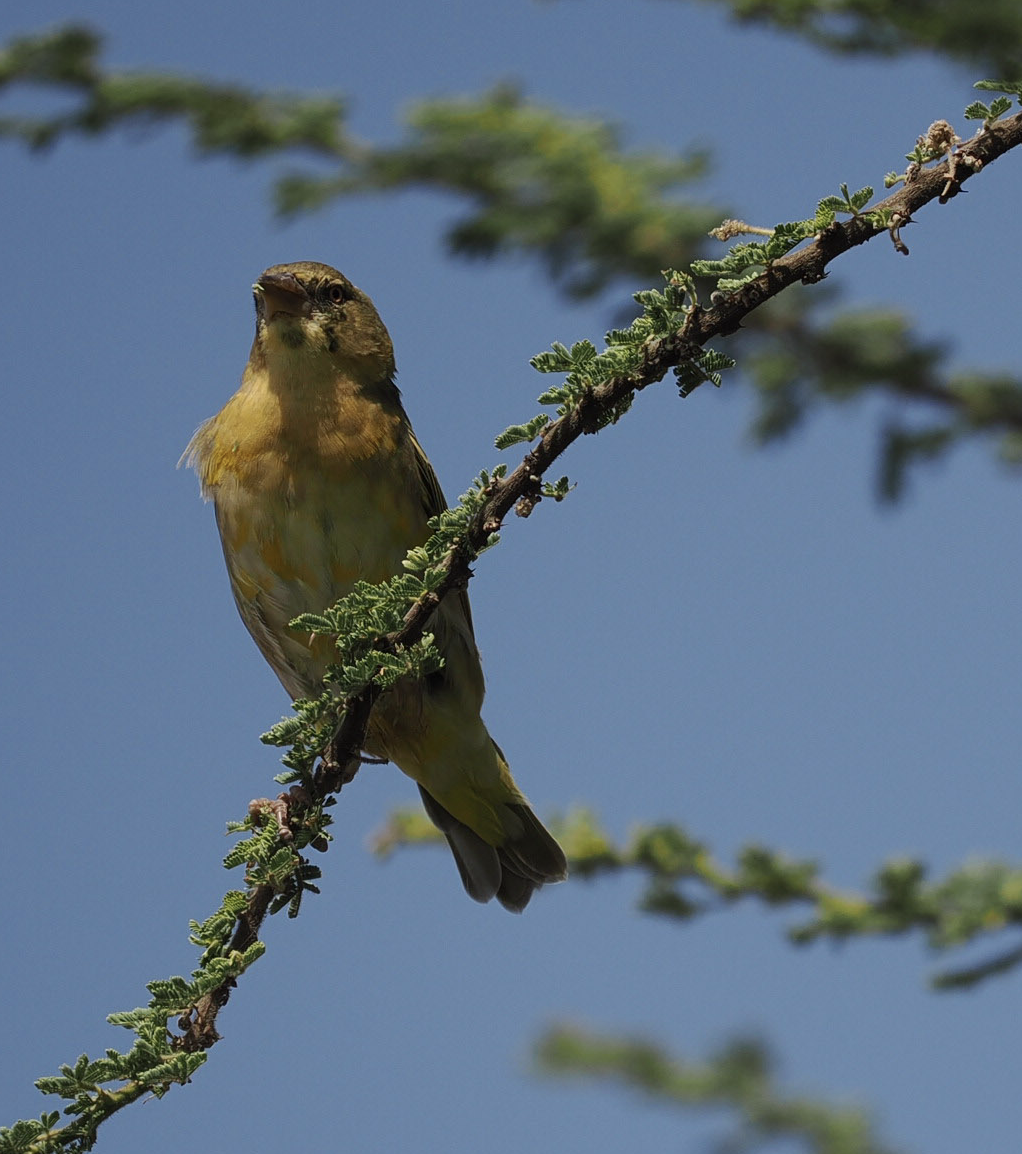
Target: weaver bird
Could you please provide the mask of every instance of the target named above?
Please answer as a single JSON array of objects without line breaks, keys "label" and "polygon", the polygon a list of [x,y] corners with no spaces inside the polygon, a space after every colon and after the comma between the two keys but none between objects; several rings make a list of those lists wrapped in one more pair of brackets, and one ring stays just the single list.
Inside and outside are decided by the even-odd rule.
[{"label": "weaver bird", "polygon": [[[408,550],[428,538],[427,520],[446,507],[435,472],[415,437],[399,397],[391,339],[370,298],[335,269],[312,261],[271,266],[255,283],[256,334],[239,389],[219,413],[198,428],[184,455],[198,472],[204,497],[212,499],[233,594],[244,625],[292,699],[318,696],[335,650],[330,639],[290,629],[289,622],[304,612],[320,612],[347,593],[356,581],[381,582],[398,572]],[[364,744],[366,753],[392,761],[418,784],[426,812],[447,838],[468,895],[483,903],[495,897],[509,910],[521,912],[538,886],[566,877],[566,861],[559,846],[533,813],[480,716],[485,687],[466,593],[462,590],[444,598],[430,626],[444,660],[443,669],[420,680],[406,679],[382,695],[373,708]]]}]

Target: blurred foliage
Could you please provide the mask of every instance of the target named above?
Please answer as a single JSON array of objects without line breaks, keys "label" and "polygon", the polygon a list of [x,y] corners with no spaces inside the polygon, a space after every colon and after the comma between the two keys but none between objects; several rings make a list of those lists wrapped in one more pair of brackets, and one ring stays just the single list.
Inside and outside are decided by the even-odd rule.
[{"label": "blurred foliage", "polygon": [[69,111],[46,116],[0,116],[0,137],[16,138],[36,150],[52,146],[68,134],[98,135],[122,125],[135,127],[170,120],[183,120],[191,131],[193,142],[201,153],[225,153],[251,159],[288,149],[304,149],[325,157],[340,158],[348,152],[343,130],[344,103],[338,99],[259,93],[240,87],[170,74],[141,72],[105,73],[97,61],[103,38],[91,28],[70,25],[49,33],[15,38],[0,51],[0,91],[19,82],[79,96],[81,101]]},{"label": "blurred foliage", "polygon": [[[730,868],[715,860],[708,848],[674,823],[636,827],[623,845],[617,845],[590,810],[578,809],[548,824],[568,855],[571,876],[577,881],[625,871],[638,872],[646,881],[638,906],[645,912],[683,922],[716,911],[748,897],[770,906],[805,905],[812,907],[811,918],[787,930],[790,940],[800,945],[824,938],[841,941],[855,937],[904,934],[921,930],[932,950],[942,951],[1007,931],[1022,931],[1022,868],[987,859],[970,862],[936,882],[926,882],[926,866],[917,859],[895,859],[884,864],[876,873],[866,894],[839,891],[818,880],[816,862],[795,860],[760,845],[749,845],[739,853],[736,865]],[[402,846],[443,844],[443,838],[418,810],[397,810],[374,838],[373,850],[384,858]],[[936,974],[931,983],[937,989],[965,988],[1022,963],[1022,946],[1016,944],[977,963]]]},{"label": "blurred foliage", "polygon": [[[300,152],[314,159],[321,171],[291,171],[276,180],[277,210],[288,215],[322,207],[342,196],[411,188],[448,192],[467,204],[447,230],[451,253],[475,259],[522,253],[536,258],[559,289],[575,299],[656,282],[663,268],[686,268],[695,258],[717,255],[706,231],[728,214],[724,208],[693,202],[687,191],[707,170],[705,153],[628,152],[617,129],[597,120],[572,117],[527,101],[514,87],[502,86],[479,97],[421,102],[410,111],[405,139],[392,146],[372,146],[347,134],[343,99],[268,93],[170,74],[105,71],[98,62],[102,39],[88,28],[74,26],[14,40],[0,53],[0,92],[20,83],[62,91],[78,104],[54,115],[0,117],[0,134],[39,150],[71,134],[95,135],[120,127],[183,120],[199,152],[251,158]],[[899,311],[879,306],[838,314],[832,296],[817,290],[785,295],[759,311],[735,340],[740,363],[759,400],[752,437],[763,442],[790,432],[816,407],[882,391],[898,405],[880,436],[877,492],[886,500],[901,495],[910,465],[939,457],[975,433],[996,436],[1003,461],[1022,463],[1022,382],[1016,377],[973,370],[949,377],[943,367],[949,350],[916,333]],[[739,17],[775,21],[860,50],[894,50],[916,44],[907,6],[779,4],[736,4]],[[970,27],[991,51],[1011,39],[974,20]],[[854,17],[858,32],[838,35],[835,21]],[[940,6],[911,5],[913,13]]]},{"label": "blurred foliage", "polygon": [[916,50],[929,51],[970,66],[999,73],[1016,74],[1022,54],[1022,7],[1014,0],[986,0],[980,7],[971,0],[912,0],[908,2],[883,2],[879,0],[710,0],[728,10],[737,21],[773,26],[783,31],[799,33],[821,47],[844,53],[894,55]]},{"label": "blurred foliage", "polygon": [[728,1107],[737,1114],[737,1130],[709,1147],[721,1154],[737,1154],[770,1146],[782,1139],[797,1140],[809,1154],[893,1154],[893,1149],[874,1137],[872,1122],[864,1108],[832,1106],[816,1098],[786,1096],[775,1087],[773,1056],[762,1042],[753,1038],[736,1039],[701,1063],[682,1060],[649,1041],[599,1034],[566,1024],[549,1030],[540,1040],[534,1053],[540,1072],[602,1080],[638,1090],[658,1102],[683,1106]]},{"label": "blurred foliage", "polygon": [[785,438],[822,404],[844,404],[876,394],[913,404],[892,407],[880,439],[876,491],[882,500],[894,500],[903,494],[909,465],[938,457],[958,443],[980,435],[993,439],[1002,462],[1015,466],[1022,464],[1022,379],[978,370],[951,373],[945,368],[951,342],[935,342],[916,332],[909,318],[895,308],[867,307],[838,310],[835,291],[816,288],[789,291],[768,304],[769,318],[761,325],[751,324],[746,339],[752,347],[739,363],[756,387],[757,410],[750,431],[759,444]]},{"label": "blurred foliage", "polygon": [[278,185],[277,206],[285,215],[316,208],[342,194],[413,187],[438,189],[465,197],[472,207],[451,227],[447,239],[452,253],[475,258],[518,252],[533,253],[541,259],[550,278],[573,297],[591,297],[616,280],[640,281],[655,278],[661,269],[688,265],[721,215],[717,207],[695,205],[667,196],[704,175],[708,158],[697,152],[680,156],[622,151],[619,130],[601,121],[569,117],[526,101],[518,90],[505,84],[478,98],[425,101],[409,112],[407,139],[395,147],[365,149],[347,173],[334,177],[290,176]]}]

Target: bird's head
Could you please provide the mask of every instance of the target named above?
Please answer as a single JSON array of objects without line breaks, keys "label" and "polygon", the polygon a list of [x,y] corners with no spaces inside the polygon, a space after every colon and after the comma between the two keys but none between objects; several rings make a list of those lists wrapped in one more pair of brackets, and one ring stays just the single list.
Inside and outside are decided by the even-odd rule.
[{"label": "bird's head", "polygon": [[333,267],[315,262],[297,262],[269,267],[253,286],[256,311],[255,349],[270,363],[333,369],[366,384],[394,377],[394,357],[391,339],[370,298]]}]

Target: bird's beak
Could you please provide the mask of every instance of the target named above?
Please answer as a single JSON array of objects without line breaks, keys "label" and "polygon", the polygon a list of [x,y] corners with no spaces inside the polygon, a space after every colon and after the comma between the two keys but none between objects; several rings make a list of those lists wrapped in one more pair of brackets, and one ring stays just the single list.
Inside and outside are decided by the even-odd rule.
[{"label": "bird's beak", "polygon": [[253,286],[258,306],[266,321],[271,321],[276,315],[281,313],[296,316],[310,315],[311,309],[311,301],[307,292],[300,282],[291,273],[279,274],[268,274],[263,275]]}]

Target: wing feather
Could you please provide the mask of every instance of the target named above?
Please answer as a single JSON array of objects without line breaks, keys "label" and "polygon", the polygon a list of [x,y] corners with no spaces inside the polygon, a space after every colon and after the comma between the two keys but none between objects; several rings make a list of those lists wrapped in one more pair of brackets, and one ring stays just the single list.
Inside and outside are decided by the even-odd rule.
[{"label": "wing feather", "polygon": [[[413,451],[418,475],[422,484],[423,504],[428,517],[435,517],[449,507],[447,503],[437,476],[429,460],[414,434],[409,427],[409,438]],[[474,630],[467,590],[461,589],[453,598],[454,605],[460,609],[468,628],[469,637],[474,640]],[[448,603],[453,599],[447,598]]]}]

